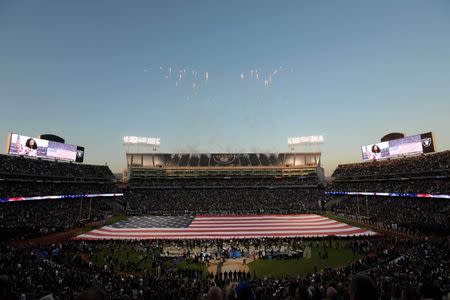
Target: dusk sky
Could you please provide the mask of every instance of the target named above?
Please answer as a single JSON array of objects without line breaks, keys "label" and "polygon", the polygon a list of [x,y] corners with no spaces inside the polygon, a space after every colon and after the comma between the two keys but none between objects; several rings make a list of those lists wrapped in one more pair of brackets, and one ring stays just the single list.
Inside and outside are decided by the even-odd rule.
[{"label": "dusk sky", "polygon": [[125,168],[123,135],[161,137],[161,152],[288,152],[287,136],[324,135],[322,163],[329,176],[338,163],[361,161],[361,145],[377,142],[387,132],[402,132],[408,135],[433,131],[439,151],[450,149],[450,1],[380,0],[374,1],[64,1],[40,1],[0,0],[0,137],[6,137],[9,131],[33,137],[45,132],[63,136],[68,143],[86,146],[86,163],[108,164],[115,173]]}]

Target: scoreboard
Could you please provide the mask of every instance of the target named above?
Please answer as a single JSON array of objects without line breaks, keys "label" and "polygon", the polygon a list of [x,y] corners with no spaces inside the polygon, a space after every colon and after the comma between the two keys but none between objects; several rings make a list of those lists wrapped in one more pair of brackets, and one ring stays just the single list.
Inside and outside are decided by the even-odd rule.
[{"label": "scoreboard", "polygon": [[32,157],[52,159],[65,160],[79,162],[83,162],[84,158],[84,147],[68,144],[51,141],[12,133],[13,134],[9,134],[7,149],[8,154],[13,155],[18,155]]},{"label": "scoreboard", "polygon": [[405,156],[416,155],[424,153],[430,153],[435,152],[434,142],[433,137],[431,132],[426,132],[428,133],[419,134],[384,142],[362,146],[362,155],[363,161],[367,161],[376,160],[399,157]]}]

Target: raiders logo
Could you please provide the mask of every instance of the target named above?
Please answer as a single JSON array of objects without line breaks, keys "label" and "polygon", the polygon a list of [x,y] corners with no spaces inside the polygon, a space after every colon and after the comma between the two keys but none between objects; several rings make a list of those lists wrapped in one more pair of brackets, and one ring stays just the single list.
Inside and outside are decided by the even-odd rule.
[{"label": "raiders logo", "polygon": [[82,158],[84,155],[84,151],[82,150],[77,150],[76,152],[77,158]]},{"label": "raiders logo", "polygon": [[237,155],[231,154],[215,154],[217,155],[213,155],[213,160],[220,164],[229,164],[233,162],[235,160],[236,156]]},{"label": "raiders logo", "polygon": [[422,140],[422,143],[423,147],[430,147],[432,143],[432,139],[430,138],[426,138]]}]

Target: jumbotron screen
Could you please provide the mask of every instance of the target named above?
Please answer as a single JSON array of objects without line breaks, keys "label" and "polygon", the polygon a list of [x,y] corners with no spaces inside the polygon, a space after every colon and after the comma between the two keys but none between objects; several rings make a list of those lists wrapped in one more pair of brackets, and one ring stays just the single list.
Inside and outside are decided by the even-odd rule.
[{"label": "jumbotron screen", "polygon": [[434,145],[433,137],[431,132],[426,133],[414,135],[403,138],[385,142],[363,146],[362,147],[362,151],[363,161],[367,161],[384,159],[403,156],[417,155],[418,154],[435,152]]},{"label": "jumbotron screen", "polygon": [[13,133],[10,137],[8,150],[8,154],[13,155],[20,155],[32,157],[52,159],[56,159],[80,162],[83,162],[84,158],[84,147],[62,143],[40,139]]}]

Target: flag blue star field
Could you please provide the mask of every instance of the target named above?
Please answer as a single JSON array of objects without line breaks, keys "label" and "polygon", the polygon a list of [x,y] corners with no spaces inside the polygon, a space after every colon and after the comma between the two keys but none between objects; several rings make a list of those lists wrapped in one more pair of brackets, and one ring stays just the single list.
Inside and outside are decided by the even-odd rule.
[{"label": "flag blue star field", "polygon": [[136,229],[143,228],[185,228],[189,226],[194,219],[194,215],[186,215],[182,216],[150,216],[132,217],[126,220],[115,223],[108,227],[113,228],[132,228]]},{"label": "flag blue star field", "polygon": [[148,216],[132,217],[109,226],[105,226],[80,235],[75,238],[82,240],[101,240],[116,239],[120,240],[135,239],[230,239],[268,237],[313,237],[336,236],[362,236],[375,235],[375,232],[353,226],[315,214],[289,214],[287,215],[208,215],[158,216]]}]

